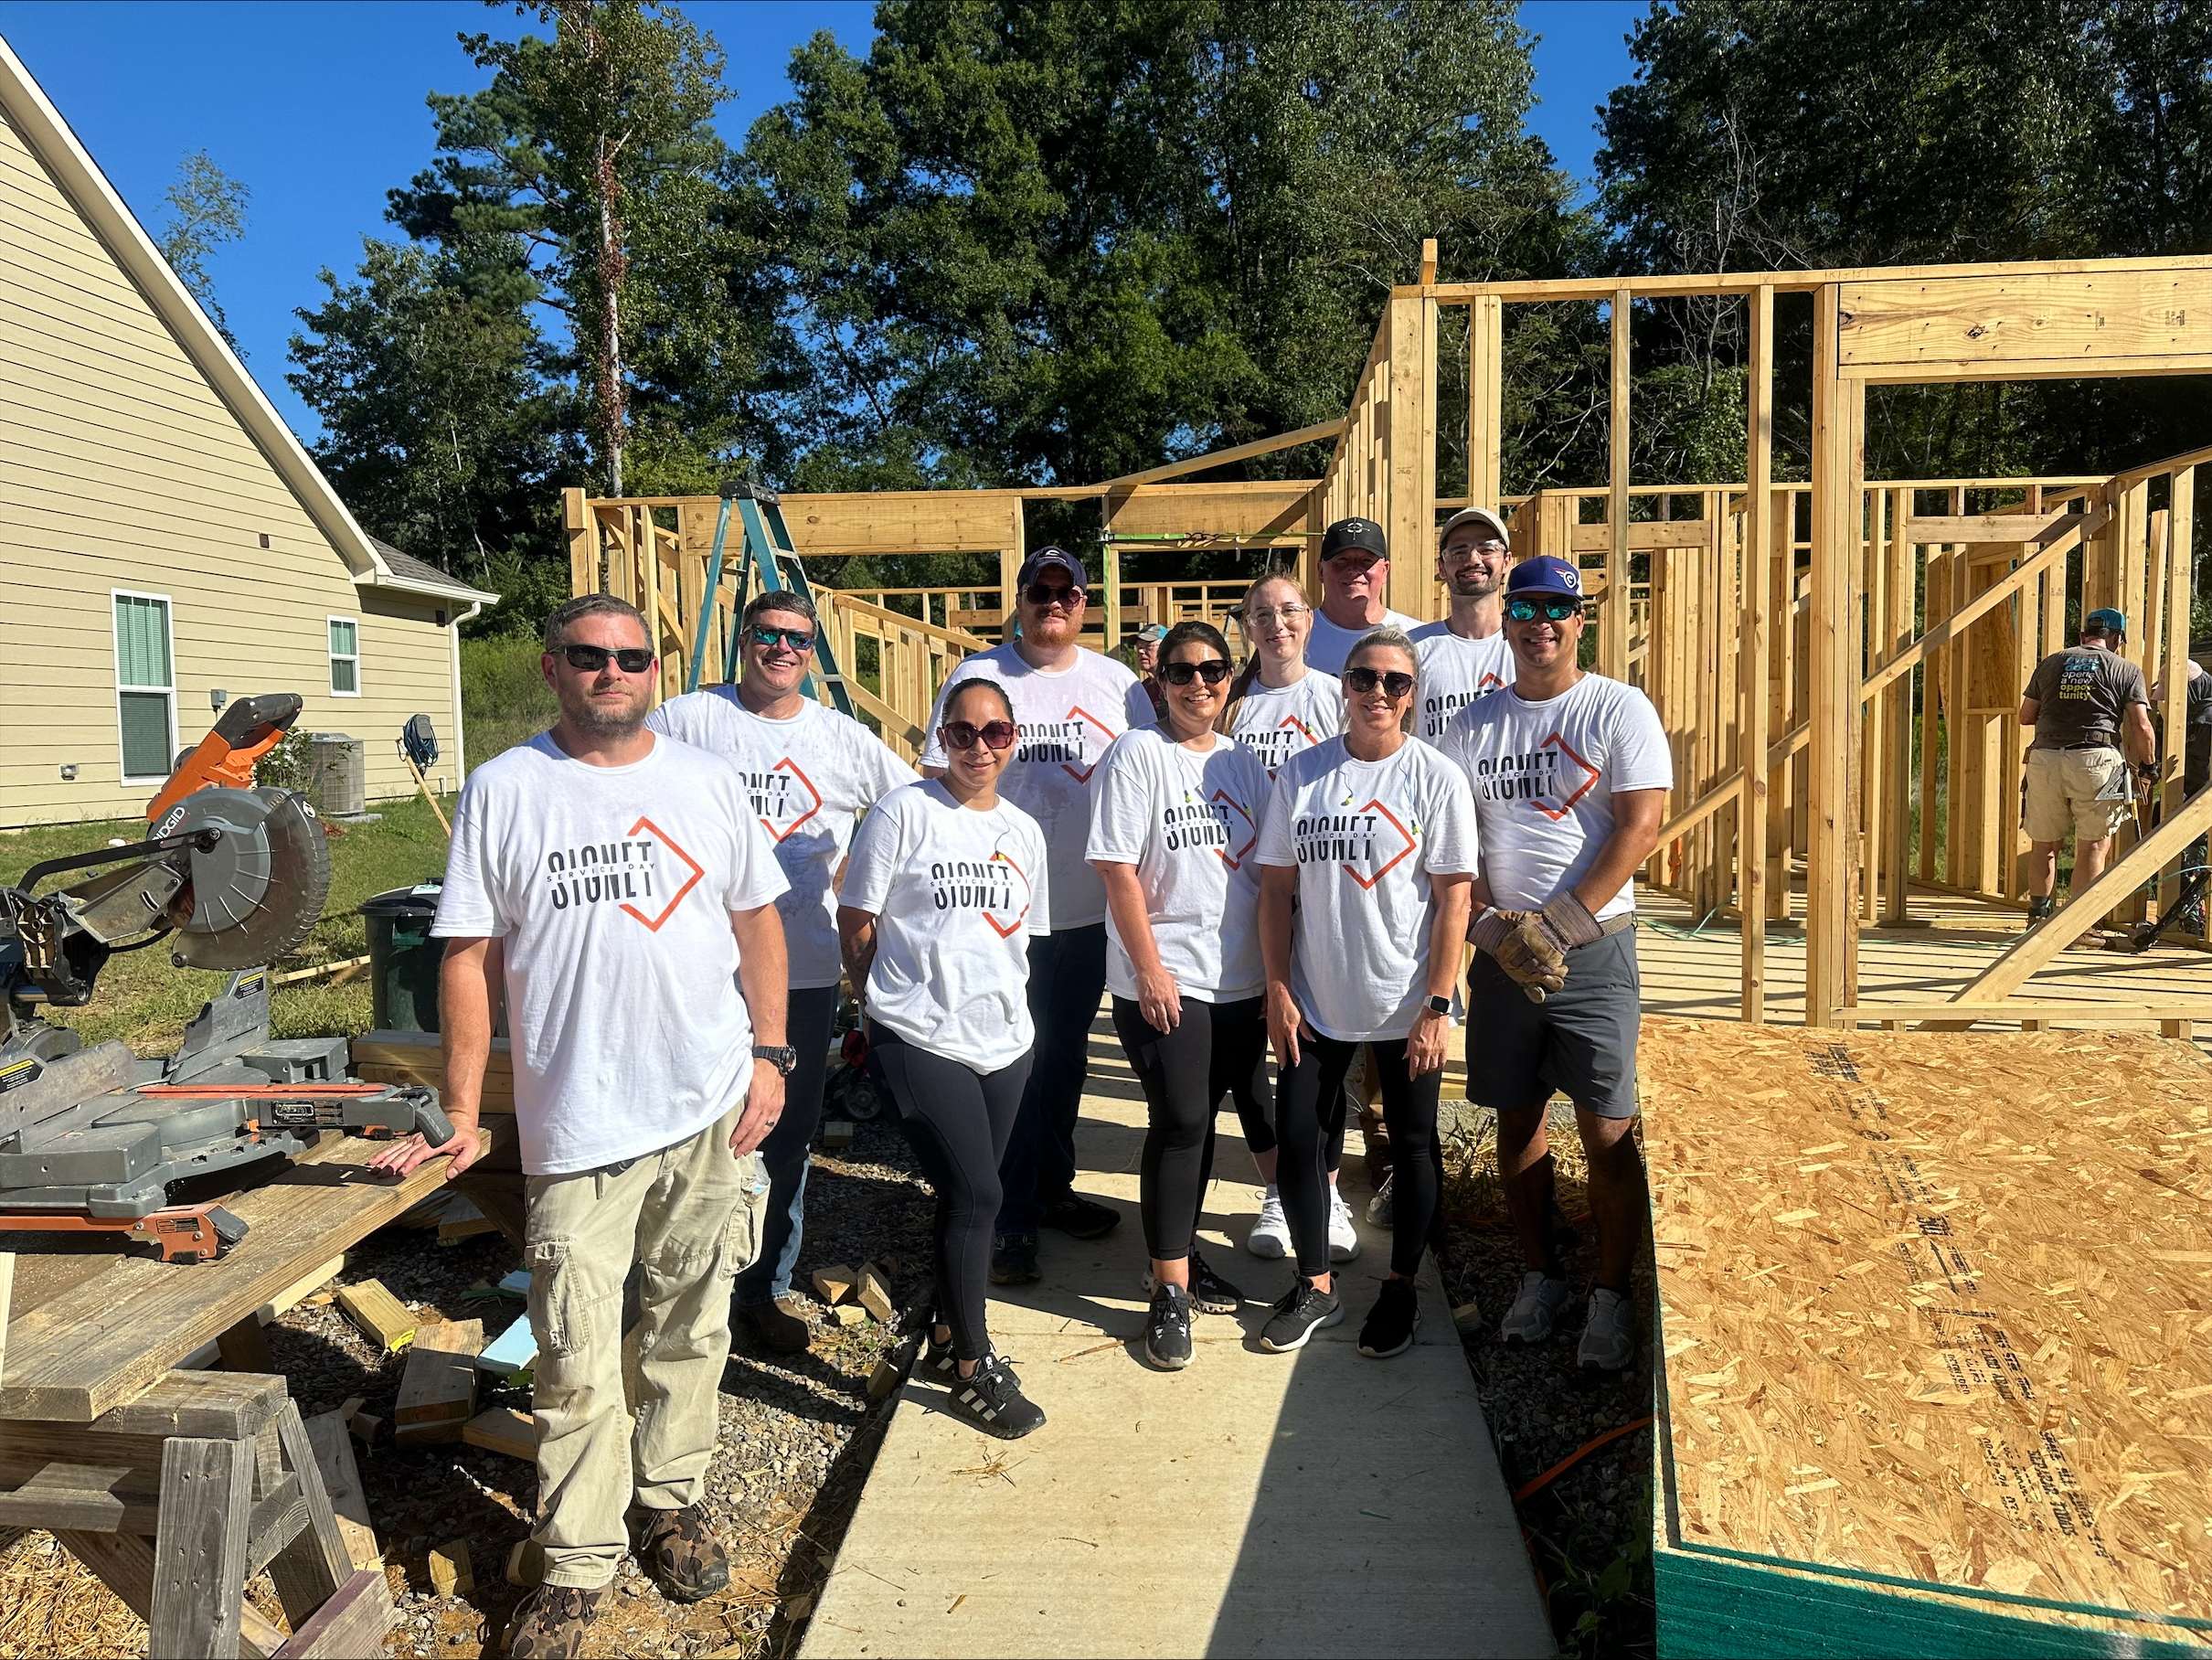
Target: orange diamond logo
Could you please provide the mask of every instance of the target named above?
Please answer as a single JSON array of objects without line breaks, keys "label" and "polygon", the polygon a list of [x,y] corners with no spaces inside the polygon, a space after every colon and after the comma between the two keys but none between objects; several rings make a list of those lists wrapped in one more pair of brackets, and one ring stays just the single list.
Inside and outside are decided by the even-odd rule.
[{"label": "orange diamond logo", "polygon": [[1396,832],[1403,845],[1392,857],[1378,866],[1372,877],[1364,877],[1348,863],[1342,867],[1363,889],[1372,889],[1393,868],[1413,851],[1416,844],[1414,838],[1398,819],[1377,800],[1371,799],[1359,812],[1374,811]]},{"label": "orange diamond logo", "polygon": [[690,875],[668,899],[657,915],[650,917],[626,901],[620,909],[656,933],[687,895],[704,878],[704,868],[677,844],[649,819],[641,817],[627,833],[632,839],[640,839],[642,833],[649,832],[652,839],[689,869]]}]

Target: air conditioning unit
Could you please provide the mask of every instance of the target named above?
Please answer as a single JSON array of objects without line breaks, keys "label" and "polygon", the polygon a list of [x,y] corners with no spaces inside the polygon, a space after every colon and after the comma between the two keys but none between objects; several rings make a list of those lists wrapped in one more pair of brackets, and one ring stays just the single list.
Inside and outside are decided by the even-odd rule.
[{"label": "air conditioning unit", "polygon": [[344,734],[317,732],[312,735],[313,782],[309,793],[320,814],[332,819],[362,815],[366,811],[366,740]]}]

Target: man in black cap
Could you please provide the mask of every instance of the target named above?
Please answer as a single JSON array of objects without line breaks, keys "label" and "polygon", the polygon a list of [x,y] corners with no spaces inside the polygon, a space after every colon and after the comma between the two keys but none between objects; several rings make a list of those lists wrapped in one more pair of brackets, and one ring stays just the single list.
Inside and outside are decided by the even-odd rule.
[{"label": "man in black cap", "polygon": [[1074,1196],[1074,1130],[1088,1069],[1088,1033],[1103,996],[1106,962],[1105,897],[1101,879],[1084,857],[1089,838],[1091,774],[1107,747],[1124,731],[1156,724],[1152,704],[1139,680],[1116,660],[1079,645],[1089,582],[1081,562],[1060,548],[1048,547],[1030,555],[1017,573],[1015,600],[1018,635],[1006,644],[963,658],[948,677],[932,713],[920,764],[926,776],[942,776],[947,762],[937,735],[945,698],[967,678],[988,677],[1005,687],[1019,730],[1018,745],[999,782],[997,793],[1039,823],[1048,849],[1047,895],[1049,932],[1029,938],[1027,998],[1036,1030],[1033,1066],[1001,1170],[1002,1199],[990,1277],[1000,1284],[1037,1279],[1038,1229],[1047,1225],[1081,1240],[1101,1236],[1119,1223],[1118,1210]]},{"label": "man in black cap", "polygon": [[2132,771],[2153,761],[2156,750],[2143,670],[2125,656],[2125,613],[2108,608],[2091,611],[2084,621],[2078,645],[2049,654],[2039,664],[2026,687],[2016,718],[2036,732],[2027,760],[2023,819],[2031,842],[2029,926],[2047,919],[2054,908],[2058,850],[2070,830],[2077,852],[2072,890],[2079,894],[2101,875],[2117,829],[2131,816],[2135,791]]},{"label": "man in black cap", "polygon": [[1409,632],[1419,626],[1419,620],[1389,610],[1385,603],[1389,569],[1387,541],[1380,525],[1366,518],[1351,517],[1332,523],[1324,531],[1320,559],[1322,592],[1305,652],[1308,667],[1338,676],[1353,646],[1373,628],[1388,625]]}]

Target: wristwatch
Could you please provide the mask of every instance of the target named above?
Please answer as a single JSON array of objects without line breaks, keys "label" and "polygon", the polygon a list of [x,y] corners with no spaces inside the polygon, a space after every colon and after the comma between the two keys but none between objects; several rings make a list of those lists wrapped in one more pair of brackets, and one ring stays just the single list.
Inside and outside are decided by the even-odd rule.
[{"label": "wristwatch", "polygon": [[1441,1016],[1449,1016],[1452,1006],[1452,998],[1441,995],[1430,995],[1426,1000],[1424,1006],[1430,1012]]},{"label": "wristwatch", "polygon": [[789,1046],[769,1046],[754,1045],[751,1051],[753,1057],[775,1066],[782,1077],[789,1078],[795,1069],[798,1057],[796,1048]]}]

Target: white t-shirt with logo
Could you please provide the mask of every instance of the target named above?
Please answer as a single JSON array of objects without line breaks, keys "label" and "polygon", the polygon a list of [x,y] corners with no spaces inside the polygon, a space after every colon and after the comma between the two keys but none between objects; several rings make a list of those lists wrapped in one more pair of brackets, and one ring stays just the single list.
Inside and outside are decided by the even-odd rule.
[{"label": "white t-shirt with logo", "polygon": [[736,768],[721,757],[660,736],[646,759],[622,767],[597,767],[569,758],[547,733],[475,768],[461,793],[434,936],[502,939],[517,1128],[525,1173],[540,1176],[590,1169],[671,1146],[711,1124],[745,1096],[751,1075],[752,1025],[737,978],[739,958],[729,913],[771,904],[788,887]]},{"label": "white t-shirt with logo", "polygon": [[777,903],[783,920],[792,990],[835,986],[841,979],[841,960],[835,927],[835,881],[859,812],[918,775],[859,721],[810,699],[791,718],[769,719],[748,709],[729,686],[671,698],[647,717],[648,727],[727,757],[739,768],[751,799],[751,811],[775,845],[777,859],[792,887]]},{"label": "white t-shirt with logo", "polygon": [[947,761],[936,737],[947,695],[962,681],[979,676],[996,679],[1008,692],[1021,737],[997,786],[1000,794],[1035,820],[1046,837],[1054,901],[1051,927],[1058,931],[1099,924],[1106,912],[1101,881],[1083,858],[1090,825],[1091,775],[1108,746],[1126,730],[1155,725],[1155,713],[1141,681],[1115,660],[1080,648],[1069,667],[1049,671],[1032,668],[1011,644],[971,655],[956,665],[932,710],[921,765],[942,768]]},{"label": "white t-shirt with logo", "polygon": [[[1494,904],[1505,909],[1536,910],[1580,881],[1615,828],[1612,792],[1672,788],[1673,766],[1666,735],[1654,705],[1643,692],[1617,680],[1585,672],[1566,692],[1540,703],[1526,700],[1510,687],[1465,708],[1455,718],[1438,748],[1462,768],[1471,783],[1483,841],[1484,874]],[[1632,878],[1595,914],[1601,920],[1635,910]]]},{"label": "white t-shirt with logo", "polygon": [[1045,838],[1035,820],[1003,797],[987,812],[962,807],[938,780],[926,780],[894,790],[875,805],[853,839],[841,902],[876,916],[875,952],[865,992],[867,1016],[918,1047],[985,1075],[1011,1064],[1029,1049],[1035,1036],[1026,999],[1028,937],[1048,931],[1049,882]]},{"label": "white t-shirt with logo", "polygon": [[1325,1036],[1348,1042],[1408,1036],[1426,999],[1433,904],[1430,876],[1474,873],[1478,857],[1477,825],[1463,775],[1432,747],[1407,740],[1386,761],[1367,763],[1349,755],[1341,736],[1292,758],[1277,772],[1257,854],[1262,865],[1293,868],[1299,873],[1292,942],[1292,989],[1309,1022]]},{"label": "white t-shirt with logo", "polygon": [[[1257,932],[1259,878],[1255,849],[1270,789],[1267,771],[1250,750],[1218,733],[1211,751],[1201,756],[1156,729],[1128,732],[1107,750],[1095,779],[1088,858],[1134,866],[1163,965],[1175,976],[1181,995],[1213,1004],[1258,997],[1265,988]],[[1109,910],[1107,985],[1115,995],[1137,998],[1134,967]]]},{"label": "white t-shirt with logo", "polygon": [[1312,616],[1312,629],[1305,652],[1307,666],[1340,678],[1349,653],[1367,633],[1378,627],[1396,627],[1409,633],[1419,624],[1416,619],[1388,610],[1380,622],[1348,630],[1336,625],[1316,606]]},{"label": "white t-shirt with logo", "polygon": [[1344,697],[1340,682],[1335,676],[1309,667],[1299,680],[1283,688],[1267,688],[1256,676],[1239,701],[1230,734],[1259,758],[1271,779],[1285,760],[1341,732],[1344,722]]},{"label": "white t-shirt with logo", "polygon": [[1420,676],[1414,734],[1432,744],[1441,740],[1457,711],[1487,693],[1514,682],[1515,665],[1504,630],[1478,639],[1463,638],[1452,633],[1447,622],[1422,624],[1412,632]]}]

